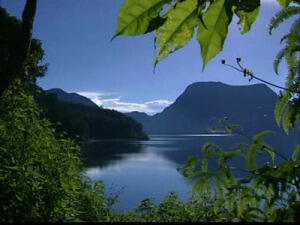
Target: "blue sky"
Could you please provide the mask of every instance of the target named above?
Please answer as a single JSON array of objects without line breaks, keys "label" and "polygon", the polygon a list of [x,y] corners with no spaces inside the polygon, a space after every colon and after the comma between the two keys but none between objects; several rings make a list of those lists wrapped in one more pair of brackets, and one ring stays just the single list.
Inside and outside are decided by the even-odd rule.
[{"label": "blue sky", "polygon": [[[158,65],[155,74],[153,70],[154,35],[150,34],[135,37],[121,36],[110,42],[116,28],[118,16],[123,0],[39,0],[34,29],[34,36],[42,41],[46,54],[45,61],[50,64],[49,70],[46,77],[37,82],[45,89],[60,88],[68,92],[77,92],[90,98],[98,104],[124,112],[137,110],[152,114],[161,110],[175,100],[185,89],[191,83],[201,81],[219,81],[234,85],[249,85],[257,82],[249,82],[242,75],[229,68],[223,66],[220,62],[223,58],[230,62],[234,63],[236,57],[242,57],[244,65],[252,69],[260,77],[279,85],[285,85],[285,65],[280,68],[281,76],[275,75],[272,64],[276,54],[280,49],[280,39],[288,30],[290,23],[284,25],[270,36],[267,27],[271,18],[280,8],[276,0],[263,0],[260,16],[250,32],[244,35],[240,35],[237,24],[237,17],[233,20],[228,38],[221,54],[208,64],[204,72],[202,72],[202,62],[200,54],[200,47],[195,38],[184,48],[179,50]],[[24,6],[25,0],[2,0],[2,4],[11,14],[20,18]]]}]

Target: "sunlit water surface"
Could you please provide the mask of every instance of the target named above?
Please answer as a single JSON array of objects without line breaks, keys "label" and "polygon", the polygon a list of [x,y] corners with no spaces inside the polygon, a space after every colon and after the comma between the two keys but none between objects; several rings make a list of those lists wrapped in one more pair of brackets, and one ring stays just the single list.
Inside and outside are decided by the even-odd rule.
[{"label": "sunlit water surface", "polygon": [[[185,201],[191,197],[191,182],[179,172],[179,169],[189,156],[196,155],[201,156],[201,148],[204,143],[209,142],[217,143],[225,149],[229,149],[234,143],[247,141],[244,137],[237,136],[196,134],[189,135],[151,135],[149,141],[115,140],[110,140],[96,141],[86,146],[86,153],[84,156],[87,168],[85,174],[94,181],[102,180],[105,183],[108,194],[119,193],[119,204],[115,207],[115,211],[122,212],[130,210],[137,206],[142,200],[149,197],[158,203],[172,191],[174,191]],[[277,149],[292,149],[297,145],[298,141],[297,136],[288,140],[273,137],[269,139]],[[231,162],[239,166],[243,166],[240,159]],[[287,156],[290,153],[286,151]]]}]

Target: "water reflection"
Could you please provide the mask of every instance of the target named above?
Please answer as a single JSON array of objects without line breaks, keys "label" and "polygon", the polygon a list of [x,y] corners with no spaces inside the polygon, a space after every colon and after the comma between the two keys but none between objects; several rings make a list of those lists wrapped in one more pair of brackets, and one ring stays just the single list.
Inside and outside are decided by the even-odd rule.
[{"label": "water reflection", "polygon": [[176,169],[179,165],[167,159],[162,155],[158,153],[156,148],[148,146],[146,151],[135,153],[126,153],[122,154],[122,160],[112,164],[108,165],[104,168],[98,167],[91,167],[87,169],[86,174],[88,176],[93,180],[103,180],[108,188],[109,189],[112,187],[124,188],[123,192],[120,196],[120,203],[116,208],[117,211],[122,212],[132,209],[140,203],[144,199],[148,197],[152,198],[157,203],[163,199],[171,191],[176,191],[185,200],[189,199],[190,184],[184,177],[180,175]]},{"label": "water reflection", "polygon": [[102,168],[108,166],[116,164],[126,158],[128,154],[132,154],[143,153],[144,149],[142,143],[137,141],[115,140],[98,140],[100,141],[95,141],[83,144],[82,147],[82,153],[85,166],[89,168],[92,167],[98,167]]},{"label": "water reflection", "polygon": [[[171,191],[175,191],[186,201],[190,196],[191,183],[183,176],[178,172],[178,168],[192,155],[197,155],[202,156],[201,146],[209,141],[220,145],[225,149],[230,149],[233,143],[244,142],[250,142],[245,137],[237,136],[226,136],[222,135],[218,136],[188,135],[161,135],[157,136],[151,136],[149,141],[112,140],[110,141],[99,141],[87,144],[84,147],[83,155],[87,169],[85,174],[93,180],[103,180],[107,188],[114,187],[120,188],[126,187],[120,197],[120,203],[115,209],[120,212],[132,209],[142,200],[148,197],[153,197],[156,202],[160,201]],[[298,143],[298,136],[291,137],[271,135],[266,140],[284,155],[289,156]],[[231,165],[238,168],[245,168],[247,163],[239,158],[235,158],[230,161]],[[258,156],[258,163],[261,164],[271,159],[268,153],[264,152]],[[213,170],[217,168],[217,159],[209,167]],[[245,173],[241,171],[236,171],[236,175],[245,177]]]}]

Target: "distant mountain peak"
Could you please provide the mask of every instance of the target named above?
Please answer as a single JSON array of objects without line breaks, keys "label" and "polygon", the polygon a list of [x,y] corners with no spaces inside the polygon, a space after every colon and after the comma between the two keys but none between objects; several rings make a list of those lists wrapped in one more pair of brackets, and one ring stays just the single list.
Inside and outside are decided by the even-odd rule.
[{"label": "distant mountain peak", "polygon": [[277,97],[276,93],[265,84],[241,85],[230,85],[219,82],[197,82],[188,86],[182,94],[176,99],[174,103],[165,108],[163,111],[152,116],[147,116],[140,113],[131,113],[127,114],[143,124],[145,130],[148,134],[201,133],[207,129],[212,127],[212,119],[216,118],[220,119],[227,115],[230,123],[241,125],[248,132],[253,133],[261,131],[261,129],[278,129],[274,117],[274,109]]},{"label": "distant mountain peak", "polygon": [[149,116],[147,113],[138,111],[131,111],[133,112],[125,113],[126,114],[137,114],[147,116]]},{"label": "distant mountain peak", "polygon": [[68,93],[59,88],[51,88],[53,89],[45,90],[45,92],[54,93],[59,93],[57,92],[64,93]]},{"label": "distant mountain peak", "polygon": [[88,98],[83,96],[76,93],[68,93],[63,90],[59,88],[55,88],[44,91],[47,94],[56,94],[58,100],[75,104],[82,104],[82,105],[98,107],[97,104],[96,104]]},{"label": "distant mountain peak", "polygon": [[247,85],[233,85],[227,84],[217,81],[201,81],[199,82],[195,82],[187,86],[186,90],[189,89],[205,87],[212,88],[223,88],[221,87],[228,88],[263,88],[267,90],[267,89],[272,91],[272,89],[270,88],[265,84],[260,83]]}]

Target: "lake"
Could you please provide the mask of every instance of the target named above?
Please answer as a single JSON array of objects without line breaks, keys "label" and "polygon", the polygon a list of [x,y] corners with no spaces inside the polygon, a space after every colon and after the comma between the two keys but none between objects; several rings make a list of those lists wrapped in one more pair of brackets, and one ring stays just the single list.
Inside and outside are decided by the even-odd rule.
[{"label": "lake", "polygon": [[[202,145],[208,142],[213,142],[218,144],[225,149],[228,149],[235,143],[248,141],[245,137],[237,136],[197,134],[199,135],[150,135],[150,141],[118,140],[102,140],[91,142],[85,146],[84,156],[86,167],[85,174],[94,181],[102,180],[105,183],[108,194],[113,193],[120,192],[119,203],[114,209],[119,212],[124,212],[132,209],[140,203],[145,198],[151,198],[157,203],[161,201],[169,192],[174,191],[184,200],[188,200],[191,196],[190,194],[192,183],[178,171],[189,156],[196,155],[202,156],[201,149]],[[288,156],[299,142],[298,135],[287,138],[276,137],[271,135],[268,141],[282,153]],[[231,161],[233,166],[241,167],[245,167],[245,162],[237,158]],[[260,158],[260,163],[271,160],[268,154],[263,154]]]}]

